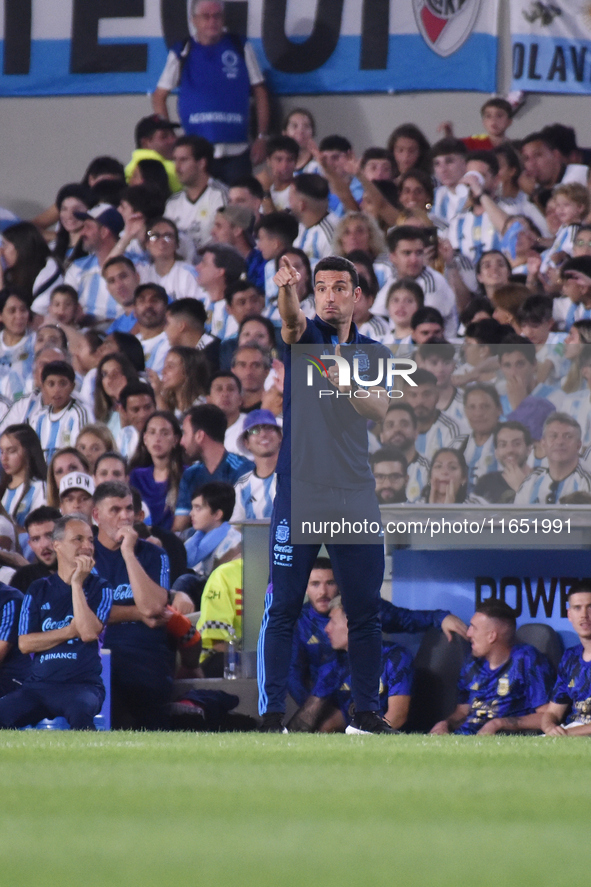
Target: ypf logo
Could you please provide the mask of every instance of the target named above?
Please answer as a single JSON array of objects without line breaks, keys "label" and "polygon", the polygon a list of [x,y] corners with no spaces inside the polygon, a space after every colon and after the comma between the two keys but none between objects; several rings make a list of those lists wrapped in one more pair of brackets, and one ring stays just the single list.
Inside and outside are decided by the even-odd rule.
[{"label": "ypf logo", "polygon": [[[329,369],[325,361],[335,361],[339,372],[336,381],[338,388],[319,390],[319,397],[334,395],[361,398],[366,398],[370,396],[369,388],[385,388],[388,398],[401,398],[402,392],[393,390],[394,376],[400,376],[408,385],[416,387],[417,383],[411,377],[418,367],[414,360],[405,358],[378,358],[375,378],[370,379],[365,371],[370,369],[369,358],[364,352],[353,358],[353,372],[351,366],[345,357],[338,355],[323,354],[319,358],[311,354],[305,354],[308,363],[306,381],[307,387],[314,387],[314,370],[325,379],[329,376]],[[342,388],[347,389],[352,388],[352,380],[355,387],[350,391],[338,391]]]},{"label": "ypf logo", "polygon": [[413,0],[414,12],[417,25],[427,45],[437,54],[442,57],[446,57],[457,51],[465,42],[471,33],[481,5],[481,0]]}]

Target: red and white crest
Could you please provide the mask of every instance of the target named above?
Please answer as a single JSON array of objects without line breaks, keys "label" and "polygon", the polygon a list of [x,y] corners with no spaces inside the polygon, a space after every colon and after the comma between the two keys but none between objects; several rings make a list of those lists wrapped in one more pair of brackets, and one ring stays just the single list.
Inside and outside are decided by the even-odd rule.
[{"label": "red and white crest", "polygon": [[419,29],[425,41],[432,50],[442,57],[446,57],[457,51],[470,36],[480,8],[481,0],[413,0],[415,18]]}]

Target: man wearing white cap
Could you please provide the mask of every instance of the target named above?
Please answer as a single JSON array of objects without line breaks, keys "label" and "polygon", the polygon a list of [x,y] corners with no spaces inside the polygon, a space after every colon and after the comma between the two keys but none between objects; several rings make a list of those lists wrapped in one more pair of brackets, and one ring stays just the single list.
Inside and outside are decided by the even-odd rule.
[{"label": "man wearing white cap", "polygon": [[268,410],[254,410],[246,416],[243,432],[239,439],[239,447],[244,454],[255,462],[255,468],[239,479],[235,486],[236,502],[231,521],[236,522],[247,520],[271,518],[276,486],[276,467],[282,439],[282,431],[273,413]]},{"label": "man wearing white cap", "polygon": [[60,509],[63,516],[74,513],[81,513],[91,520],[95,487],[94,481],[91,476],[81,472],[71,472],[61,478],[59,489]]}]

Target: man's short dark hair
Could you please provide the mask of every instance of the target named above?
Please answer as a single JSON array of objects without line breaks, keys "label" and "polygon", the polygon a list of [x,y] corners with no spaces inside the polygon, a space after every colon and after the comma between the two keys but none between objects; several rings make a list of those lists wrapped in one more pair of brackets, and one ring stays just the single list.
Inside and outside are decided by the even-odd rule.
[{"label": "man's short dark hair", "polygon": [[243,176],[233,181],[232,185],[229,187],[236,188],[243,188],[249,191],[252,196],[262,201],[264,194],[264,188],[257,178],[253,176]]},{"label": "man's short dark hair", "polygon": [[369,459],[372,472],[376,465],[385,462],[397,462],[401,464],[404,473],[406,473],[408,468],[408,461],[403,452],[397,448],[388,446],[380,449],[372,454]]},{"label": "man's short dark hair", "polygon": [[202,430],[214,441],[223,444],[227,427],[227,419],[225,414],[220,408],[213,404],[200,404],[189,409],[185,415],[190,420],[191,426],[194,432]]},{"label": "man's short dark hair", "polygon": [[343,136],[335,134],[324,137],[319,144],[319,151],[339,151],[345,153],[352,151],[352,146],[348,139]]},{"label": "man's short dark hair", "polygon": [[239,293],[248,291],[252,289],[256,291],[264,303],[265,295],[258,287],[248,279],[239,279],[226,288],[224,295],[225,300],[228,306],[231,306],[234,296]]},{"label": "man's short dark hair", "polygon": [[75,373],[73,367],[65,361],[56,360],[49,363],[43,368],[41,375],[42,382],[45,382],[49,376],[59,376],[67,378],[73,385],[75,382]]},{"label": "man's short dark hair", "polygon": [[504,333],[504,327],[491,317],[490,319],[482,319],[471,323],[466,327],[465,337],[475,339],[478,343],[484,345],[496,345],[501,343]]},{"label": "man's short dark hair", "polygon": [[233,380],[236,384],[240,393],[242,392],[242,384],[240,380],[234,373],[229,370],[219,370],[212,375],[210,381],[207,393],[211,395],[211,390],[213,382],[217,379],[222,378],[228,378]]},{"label": "man's short dark hair", "polygon": [[491,173],[494,176],[498,175],[499,171],[499,164],[497,156],[495,155],[493,151],[481,150],[477,150],[468,153],[467,158],[467,162],[471,161],[484,163],[488,166]]},{"label": "man's short dark hair", "polygon": [[591,578],[584,578],[574,582],[570,587],[567,593],[567,599],[569,600],[572,595],[579,593],[587,593],[591,594]]},{"label": "man's short dark hair", "polygon": [[136,302],[138,298],[146,292],[151,291],[164,305],[168,306],[169,302],[168,295],[165,290],[161,285],[153,283],[146,283],[138,285],[134,292],[133,301]]},{"label": "man's short dark hair", "polygon": [[512,105],[505,99],[500,97],[493,97],[485,101],[480,110],[481,116],[483,116],[485,111],[488,107],[494,107],[504,111],[508,115],[511,120],[514,112]]},{"label": "man's short dark hair", "polygon": [[395,167],[395,161],[391,153],[385,148],[373,146],[366,149],[363,154],[361,160],[361,168],[363,169],[368,162],[372,160],[387,160],[390,164],[393,171]]},{"label": "man's short dark hair", "polygon": [[237,250],[227,244],[209,243],[202,249],[202,254],[208,253],[212,254],[216,268],[225,270],[225,286],[239,279],[242,275],[246,273],[246,264],[243,258]]},{"label": "man's short dark hair", "polygon": [[46,522],[59,520],[62,515],[59,510],[50,506],[44,505],[35,509],[28,514],[24,521],[24,528],[28,533],[30,527],[35,524],[45,523]]},{"label": "man's short dark hair", "polygon": [[413,372],[413,380],[417,386],[424,385],[437,386],[437,380],[435,375],[426,369],[419,367]]},{"label": "man's short dark hair", "polygon": [[311,569],[313,570],[315,569],[328,570],[332,571],[333,569],[332,564],[329,557],[317,557],[314,562]]},{"label": "man's short dark hair", "polygon": [[131,489],[127,483],[120,481],[105,481],[97,486],[93,496],[93,503],[95,506],[107,498],[115,498],[122,499],[131,496]]},{"label": "man's short dark hair", "polygon": [[411,329],[414,330],[420,325],[426,323],[431,323],[440,325],[443,330],[445,324],[443,316],[436,308],[429,306],[425,306],[419,309],[412,315],[410,323]]},{"label": "man's short dark hair", "polygon": [[287,153],[295,160],[297,160],[299,153],[299,145],[293,138],[284,135],[280,135],[268,140],[266,148],[266,157],[269,158],[275,153],[279,151],[283,151]]},{"label": "man's short dark hair", "polygon": [[401,241],[412,241],[419,240],[425,245],[425,235],[423,229],[409,225],[400,225],[388,231],[386,239],[388,248],[390,252],[394,252]]},{"label": "man's short dark hair", "polygon": [[521,150],[527,144],[538,141],[542,143],[551,151],[558,150],[557,146],[549,134],[543,131],[531,132],[524,138],[521,141]]},{"label": "man's short dark hair", "polygon": [[119,256],[114,256],[106,260],[101,270],[101,274],[104,278],[105,272],[109,268],[119,264],[123,264],[130,270],[133,272],[137,271],[135,265],[131,259],[124,255],[117,255]]},{"label": "man's short dark hair", "polygon": [[425,344],[421,344],[418,349],[418,353],[421,358],[424,359],[435,356],[446,362],[450,362],[454,360],[456,356],[456,347],[450,343],[435,344],[437,345]]},{"label": "man's short dark hair", "polygon": [[347,259],[339,256],[329,256],[319,260],[314,268],[314,276],[313,281],[315,285],[317,273],[320,271],[332,271],[348,273],[351,279],[353,291],[359,286],[359,276],[355,265]]},{"label": "man's short dark hair", "polygon": [[212,144],[206,139],[200,136],[194,135],[185,135],[177,138],[174,148],[179,147],[186,146],[190,147],[193,159],[197,161],[203,158],[207,160],[206,169],[209,172],[214,156],[214,149]]},{"label": "man's short dark hair", "polygon": [[552,320],[553,312],[553,299],[544,295],[532,295],[523,302],[518,309],[517,314],[517,320],[520,325],[529,323],[537,326]]},{"label": "man's short dark hair", "polygon": [[454,155],[459,155],[463,157],[467,157],[468,150],[464,142],[456,138],[444,138],[435,143],[431,149],[431,158],[434,159],[439,156]]},{"label": "man's short dark hair", "polygon": [[155,405],[155,395],[152,386],[144,382],[132,382],[124,386],[120,393],[119,398],[120,403],[124,410],[126,410],[129,397],[146,395],[150,397]]},{"label": "man's short dark hair", "polygon": [[[584,255],[586,256],[570,257],[560,266],[560,273],[564,281],[566,273],[570,271],[579,271],[591,277],[591,256]],[[584,230],[591,230],[591,226],[585,226]],[[578,232],[584,229],[582,225],[578,230]]]},{"label": "man's short dark hair", "polygon": [[187,297],[175,300],[168,305],[167,310],[168,314],[174,317],[181,316],[187,320],[190,326],[199,330],[203,330],[207,320],[207,314],[204,304],[198,299]]},{"label": "man's short dark hair", "polygon": [[235,489],[231,484],[223,482],[210,482],[197,488],[192,492],[191,499],[201,496],[213,513],[221,509],[222,513],[223,521],[229,521],[232,515],[234,509],[236,498]]},{"label": "man's short dark hair", "polygon": [[292,184],[297,193],[314,201],[327,201],[329,196],[329,188],[327,180],[321,175],[314,173],[303,173],[295,177]]},{"label": "man's short dark hair", "polygon": [[515,610],[503,601],[495,598],[489,598],[479,604],[476,608],[475,612],[483,614],[491,619],[502,621],[514,631],[516,627],[516,619]]},{"label": "man's short dark hair", "polygon": [[531,433],[528,427],[515,420],[508,420],[508,421],[498,424],[494,430],[493,435],[493,441],[495,449],[498,443],[498,436],[500,432],[506,429],[523,433],[526,446],[531,445],[532,441]]},{"label": "man's short dark hair", "polygon": [[528,361],[532,366],[536,365],[537,360],[536,356],[535,345],[530,342],[525,337],[515,336],[520,341],[506,343],[506,338],[498,350],[499,363],[502,364],[502,360],[505,355],[516,352],[521,353]]},{"label": "man's short dark hair", "polygon": [[277,211],[262,216],[255,228],[256,233],[263,229],[271,236],[279,238],[284,242],[286,246],[291,246],[298,234],[299,226],[297,220],[293,214],[285,211]]},{"label": "man's short dark hair", "polygon": [[415,413],[413,408],[409,404],[402,402],[398,401],[394,401],[388,406],[387,414],[395,411],[399,411],[406,412],[409,416],[415,429],[418,425],[418,421]]},{"label": "man's short dark hair", "polygon": [[84,174],[83,181],[87,184],[90,177],[95,178],[101,176],[114,176],[125,182],[125,172],[123,164],[118,160],[109,156],[102,155],[94,158],[88,166]]}]

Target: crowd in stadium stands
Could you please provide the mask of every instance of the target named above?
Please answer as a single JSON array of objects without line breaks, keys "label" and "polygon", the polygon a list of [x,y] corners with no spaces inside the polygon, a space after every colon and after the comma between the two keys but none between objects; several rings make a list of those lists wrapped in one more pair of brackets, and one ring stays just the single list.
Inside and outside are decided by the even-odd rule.
[{"label": "crowd in stadium stands", "polygon": [[[367,429],[377,495],[382,505],[591,503],[591,213],[587,166],[572,129],[555,123],[514,142],[508,136],[514,110],[506,100],[493,97],[482,106],[483,135],[458,137],[449,122],[433,146],[412,122],[396,126],[385,146],[352,145],[342,134],[317,134],[315,117],[305,108],[291,109],[279,134],[269,132],[267,92],[250,47],[223,32],[222,6],[213,0],[196,0],[197,39],[172,52],[154,98],[155,114],[139,121],[130,163],[107,156],[92,158],[81,182],[56,183],[56,204],[33,220],[3,224],[0,275],[0,694],[0,726],[18,726],[61,713],[75,727],[90,727],[103,699],[98,644],[111,649],[114,727],[165,728],[175,669],[187,676],[221,676],[228,635],[241,633],[241,522],[270,518],[282,435],[284,356],[275,275],[283,256],[299,271],[298,294],[304,315],[314,317],[314,268],[319,259],[335,254],[350,259],[360,278],[354,321],[362,333],[417,363],[413,386],[401,379],[383,422]],[[540,729],[559,735],[565,714],[580,732],[591,733],[591,587],[573,587],[569,616],[584,646],[567,651],[557,677],[540,652],[514,643],[515,615],[499,601],[481,605],[468,630],[473,655],[461,676],[458,709],[435,732]],[[347,621],[329,561],[317,560],[295,637],[290,690],[299,707],[291,729],[344,730],[348,717]],[[216,114],[199,114],[199,103],[179,109],[186,133],[167,117],[166,97],[179,81],[194,75],[206,49],[232,49],[236,94],[223,110],[235,123],[216,128]],[[383,716],[397,729],[407,721],[413,678],[412,658],[403,646],[384,644],[381,692]],[[383,603],[383,631],[424,631],[428,626],[465,635],[464,623],[446,611],[412,612]],[[232,102],[245,101],[254,92],[259,134],[250,149]],[[201,611],[197,629],[186,614]]]}]

